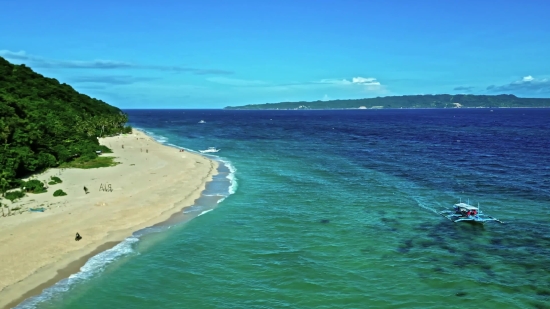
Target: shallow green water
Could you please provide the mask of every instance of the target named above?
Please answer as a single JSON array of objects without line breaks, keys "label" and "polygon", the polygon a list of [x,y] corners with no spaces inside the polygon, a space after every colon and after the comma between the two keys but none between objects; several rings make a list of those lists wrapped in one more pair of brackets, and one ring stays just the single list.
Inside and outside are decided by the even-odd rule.
[{"label": "shallow green water", "polygon": [[[472,123],[463,129],[430,120],[381,113],[375,118],[335,117],[323,114],[317,117],[276,114],[237,115],[232,118],[206,111],[180,118],[172,114],[134,115],[136,125],[149,130],[161,140],[197,150],[212,146],[221,148],[219,156],[238,170],[234,174],[239,188],[213,210],[190,220],[128,242],[112,255],[113,262],[105,265],[105,257],[91,268],[104,270],[75,276],[70,284],[61,285],[44,295],[37,308],[465,308],[546,308],[550,295],[548,182],[539,176],[548,173],[548,156],[542,146],[537,161],[513,142],[502,141],[510,152],[523,153],[523,161],[512,167],[507,160],[511,154],[491,157],[498,149],[487,144],[491,140],[505,137],[497,135],[499,123],[487,130],[485,115],[457,114]],[[482,200],[482,209],[508,223],[482,226],[453,223],[436,214],[437,210],[448,209],[460,197]],[[535,136],[540,132],[526,123],[524,136]],[[453,147],[463,147],[458,151],[467,153],[457,163]],[[206,120],[206,125],[198,128],[192,116]],[[208,193],[228,190],[217,183]],[[481,132],[475,139],[470,132]],[[532,164],[538,171],[528,171]],[[454,142],[459,134],[462,143]]]}]

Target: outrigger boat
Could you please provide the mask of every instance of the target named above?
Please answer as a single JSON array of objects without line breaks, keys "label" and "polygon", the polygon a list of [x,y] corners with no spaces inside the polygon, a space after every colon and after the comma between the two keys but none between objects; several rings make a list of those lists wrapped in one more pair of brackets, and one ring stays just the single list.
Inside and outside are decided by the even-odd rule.
[{"label": "outrigger boat", "polygon": [[460,201],[460,202],[454,205],[454,210],[452,211],[448,210],[439,212],[441,215],[454,222],[461,222],[480,223],[482,224],[488,221],[495,221],[500,223],[504,223],[503,222],[493,217],[486,215],[481,212],[479,208],[479,203],[477,207],[473,206],[468,203],[464,203]]}]

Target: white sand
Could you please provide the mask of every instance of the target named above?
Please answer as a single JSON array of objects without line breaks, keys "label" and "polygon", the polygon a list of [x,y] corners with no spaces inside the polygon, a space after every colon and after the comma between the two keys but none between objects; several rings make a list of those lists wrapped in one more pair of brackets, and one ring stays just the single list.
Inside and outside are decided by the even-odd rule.
[{"label": "white sand", "polygon": [[[14,305],[27,296],[38,293],[42,288],[71,273],[77,272],[89,256],[114,245],[129,236],[136,230],[164,221],[172,215],[193,204],[217,170],[217,163],[197,154],[185,152],[159,144],[141,132],[135,130],[132,134],[100,139],[100,143],[113,149],[114,154],[103,154],[114,156],[122,164],[112,167],[92,169],[51,169],[35,178],[45,181],[53,175],[61,178],[63,183],[49,186],[48,193],[30,194],[11,206],[25,210],[31,207],[46,207],[45,213],[25,211],[21,214],[0,218],[0,294],[0,308]],[[58,189],[65,191],[69,195],[61,197],[53,197],[53,192]],[[99,191],[101,185],[112,188],[112,192]],[[84,238],[80,241],[74,241],[76,231]],[[88,188],[90,194],[85,194],[83,186]]]}]

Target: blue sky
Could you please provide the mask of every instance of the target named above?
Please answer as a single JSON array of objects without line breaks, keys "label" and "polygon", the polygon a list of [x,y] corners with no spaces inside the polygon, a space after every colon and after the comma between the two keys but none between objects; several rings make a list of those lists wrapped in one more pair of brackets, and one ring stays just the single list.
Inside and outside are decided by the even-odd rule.
[{"label": "blue sky", "polygon": [[488,94],[509,93],[525,97],[550,97],[550,1],[537,0],[521,1],[450,1],[358,1],[343,0],[291,1],[214,1],[210,0],[158,1],[78,1],[6,0],[0,2],[3,13],[0,22],[0,55],[13,63],[24,63],[40,73],[71,85],[77,90],[122,108],[221,108],[225,106],[287,101],[310,101],[332,99],[349,99],[393,95],[455,93]]}]

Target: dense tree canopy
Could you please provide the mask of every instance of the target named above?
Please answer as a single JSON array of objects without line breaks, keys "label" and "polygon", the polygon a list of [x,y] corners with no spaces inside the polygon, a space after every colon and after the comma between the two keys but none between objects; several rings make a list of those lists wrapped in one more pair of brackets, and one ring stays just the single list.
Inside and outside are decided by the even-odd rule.
[{"label": "dense tree canopy", "polygon": [[229,106],[224,109],[313,109],[356,109],[361,107],[368,108],[447,108],[464,107],[468,108],[485,107],[550,107],[550,99],[536,98],[519,98],[513,95],[466,95],[462,94],[458,95],[440,94],[442,95],[416,95],[394,96],[371,98],[365,99],[337,100],[306,102],[284,102],[278,103],[256,104],[241,106]]},{"label": "dense tree canopy", "polygon": [[128,118],[121,110],[106,103],[77,92],[69,85],[59,83],[56,79],[48,78],[34,72],[26,65],[13,65],[0,56],[0,192],[16,186],[19,182],[15,179],[79,158],[88,158],[92,159],[96,156],[95,151],[106,148],[99,146],[97,137],[118,133],[127,130],[124,126]]}]

